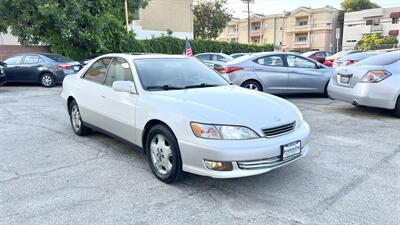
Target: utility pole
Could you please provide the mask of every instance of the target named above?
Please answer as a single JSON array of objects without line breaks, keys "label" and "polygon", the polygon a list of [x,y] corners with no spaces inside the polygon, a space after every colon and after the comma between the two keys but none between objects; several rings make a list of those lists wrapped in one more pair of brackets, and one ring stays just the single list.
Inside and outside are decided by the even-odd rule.
[{"label": "utility pole", "polygon": [[250,34],[251,23],[250,25],[250,3],[254,3],[255,0],[243,0],[241,1],[247,4],[247,12],[248,16],[247,14],[248,26],[247,24],[248,28],[247,28],[248,30],[248,43],[252,42],[251,41]]},{"label": "utility pole", "polygon": [[129,33],[129,28],[128,13],[128,0],[125,0],[124,4],[125,8],[125,16],[126,28],[126,32]]}]

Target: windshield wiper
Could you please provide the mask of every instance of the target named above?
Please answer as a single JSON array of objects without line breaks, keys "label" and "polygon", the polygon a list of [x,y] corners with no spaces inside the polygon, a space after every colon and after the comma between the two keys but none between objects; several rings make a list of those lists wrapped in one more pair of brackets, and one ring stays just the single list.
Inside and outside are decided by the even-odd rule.
[{"label": "windshield wiper", "polygon": [[180,87],[169,85],[160,85],[158,86],[149,86],[145,88],[148,90],[176,90],[183,89],[186,87]]},{"label": "windshield wiper", "polygon": [[200,83],[202,84],[192,85],[185,86],[185,88],[197,88],[210,87],[214,87],[219,86],[218,84],[214,84]]}]

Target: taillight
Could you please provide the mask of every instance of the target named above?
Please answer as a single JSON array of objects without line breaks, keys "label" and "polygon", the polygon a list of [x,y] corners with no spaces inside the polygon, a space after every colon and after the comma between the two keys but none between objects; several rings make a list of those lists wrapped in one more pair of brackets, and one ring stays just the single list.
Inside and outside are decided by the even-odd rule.
[{"label": "taillight", "polygon": [[354,60],[348,60],[347,62],[346,60],[346,65],[350,65],[355,63],[358,61]]},{"label": "taillight", "polygon": [[369,83],[377,83],[385,79],[390,76],[391,76],[391,73],[387,71],[383,70],[373,70],[368,72],[361,78],[360,82]]},{"label": "taillight", "polygon": [[228,73],[226,74],[230,73],[240,70],[244,70],[244,68],[240,67],[232,66],[234,67],[229,67],[221,68],[217,69],[218,72],[223,73]]},{"label": "taillight", "polygon": [[72,66],[64,64],[58,64],[57,67],[58,68],[62,70],[68,70],[72,69]]}]

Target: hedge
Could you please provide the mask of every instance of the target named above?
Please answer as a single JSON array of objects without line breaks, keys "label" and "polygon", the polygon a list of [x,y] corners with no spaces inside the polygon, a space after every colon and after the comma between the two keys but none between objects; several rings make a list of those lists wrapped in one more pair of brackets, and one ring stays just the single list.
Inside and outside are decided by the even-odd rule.
[{"label": "hedge", "polygon": [[[138,53],[151,53],[174,54],[182,54],[184,50],[184,45],[185,41],[181,39],[176,38],[169,36],[156,37],[158,38],[142,40],[131,39],[127,40],[121,40],[119,47],[112,52]],[[189,40],[194,54],[205,52],[222,52],[228,54],[246,52],[255,52],[272,51],[274,47],[272,44],[246,44],[232,43],[210,40],[197,39],[193,40]],[[80,55],[84,58],[90,55],[102,53],[108,53],[106,52],[99,52],[83,53]]]}]

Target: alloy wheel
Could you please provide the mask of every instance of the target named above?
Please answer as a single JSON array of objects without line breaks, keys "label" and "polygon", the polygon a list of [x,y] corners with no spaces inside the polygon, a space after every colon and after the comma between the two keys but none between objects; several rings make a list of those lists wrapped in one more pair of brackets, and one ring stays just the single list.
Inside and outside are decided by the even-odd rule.
[{"label": "alloy wheel", "polygon": [[42,83],[44,86],[48,86],[47,87],[52,85],[53,81],[53,77],[52,79],[51,75],[45,74],[44,76],[43,74],[41,81],[42,79]]},{"label": "alloy wheel", "polygon": [[161,134],[156,134],[152,139],[150,144],[150,148],[151,160],[154,167],[158,173],[162,175],[166,175],[170,173],[172,169],[172,155],[171,146],[165,136]]},{"label": "alloy wheel", "polygon": [[78,105],[73,105],[71,109],[71,119],[73,127],[76,131],[79,131],[81,127],[81,118],[79,110],[77,106]]}]

